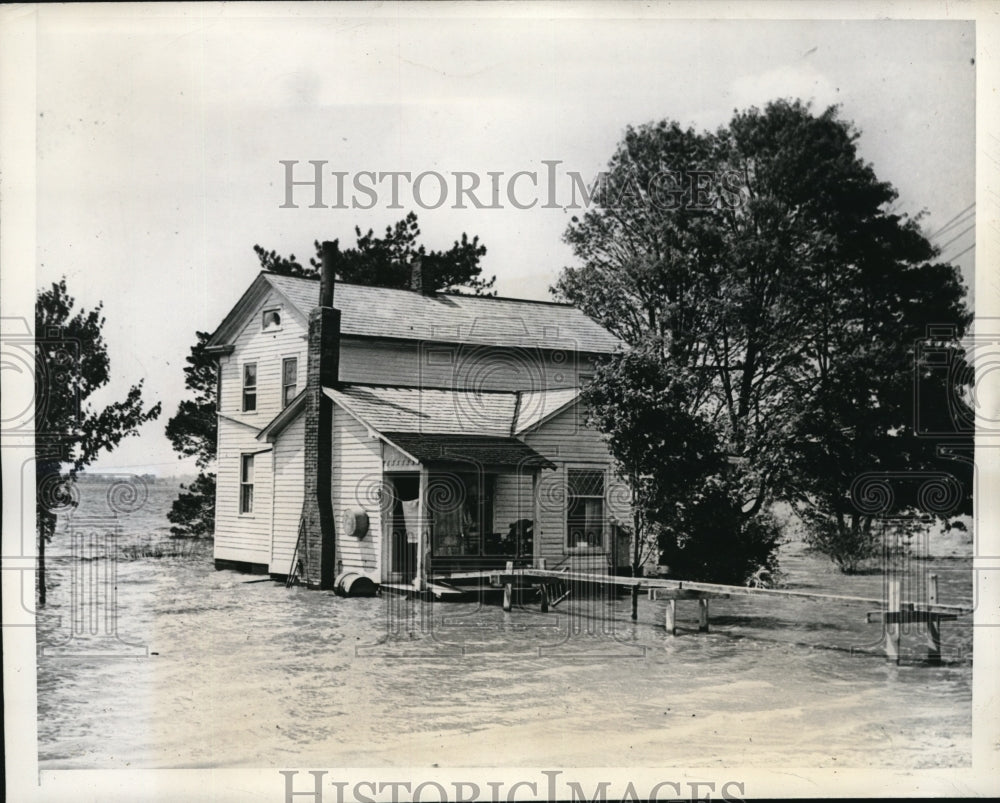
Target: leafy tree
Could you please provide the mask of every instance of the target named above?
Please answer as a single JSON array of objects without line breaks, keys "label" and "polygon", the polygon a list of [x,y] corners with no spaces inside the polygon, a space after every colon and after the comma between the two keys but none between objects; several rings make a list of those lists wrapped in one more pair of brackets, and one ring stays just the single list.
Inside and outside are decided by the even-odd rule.
[{"label": "leafy tree", "polygon": [[665,121],[638,127],[629,126],[597,188],[594,207],[581,218],[574,216],[563,238],[583,264],[563,270],[553,290],[558,296],[570,301],[628,343],[635,344],[650,336],[664,340],[668,348],[679,348],[698,332],[704,311],[699,301],[710,288],[706,286],[717,249],[712,247],[700,217],[684,200],[688,174],[712,167],[713,139]]},{"label": "leafy tree", "polygon": [[[920,231],[919,222],[891,211],[898,193],[857,156],[855,144],[860,135],[831,109],[816,117],[799,104],[773,104],[764,112],[752,109],[734,117],[723,145],[727,167],[746,175],[746,207],[722,210],[740,236],[733,245],[737,265],[749,265],[746,284],[761,286],[754,259],[777,279],[766,295],[751,295],[749,322],[766,326],[765,335],[744,326],[760,349],[742,352],[744,360],[757,359],[761,371],[744,384],[771,398],[770,404],[757,406],[781,429],[759,453],[770,463],[772,489],[802,513],[814,542],[844,570],[853,571],[880,546],[872,517],[850,494],[858,475],[874,471],[902,473],[950,471],[972,486],[967,466],[941,464],[934,440],[915,437],[916,346],[931,325],[951,329],[950,346],[960,361],[959,341],[971,319],[962,301],[966,291],[954,266],[934,262],[938,254]],[[970,378],[960,370],[949,377],[923,377],[919,382],[935,385],[940,408]],[[919,499],[898,487],[895,511],[917,508]],[[755,405],[739,398],[740,409],[753,410]],[[774,237],[768,252],[760,234]],[[745,260],[739,247],[750,247],[751,260]],[[777,331],[786,342],[773,341]]]},{"label": "leafy tree", "polygon": [[[693,406],[695,379],[681,371],[675,371],[662,357],[662,345],[650,340],[632,349],[615,354],[596,369],[593,381],[582,391],[590,422],[606,434],[617,472],[633,490],[632,573],[637,577],[647,559],[660,553],[669,564],[672,575],[707,582],[743,583],[755,574],[776,569],[777,532],[772,523],[746,515],[742,510],[745,492],[738,469],[730,465],[712,424],[699,416]],[[633,619],[636,613],[637,595],[633,593]]]},{"label": "leafy tree", "polygon": [[173,503],[168,515],[172,536],[208,536],[214,533],[214,519],[216,474],[208,470],[215,460],[217,444],[217,365],[215,359],[204,350],[211,333],[198,331],[197,340],[186,359],[187,365],[184,370],[186,387],[194,393],[194,398],[181,401],[175,414],[167,423],[166,435],[181,456],[194,456],[200,474],[189,487],[182,486],[182,492]]},{"label": "leafy tree", "polygon": [[76,309],[64,278],[37,294],[35,311],[36,357],[35,427],[36,433],[36,523],[38,539],[38,597],[40,606],[46,604],[45,548],[54,535],[58,513],[76,506],[76,474],[96,459],[102,451],[111,451],[127,436],[136,434],[141,425],[158,417],[161,411],[159,402],[146,410],[142,400],[142,379],[130,388],[124,399],[97,410],[86,401],[110,381],[110,363],[102,332],[105,321],[102,302],[92,310]]},{"label": "leafy tree", "polygon": [[[411,264],[419,256],[424,287],[431,292],[455,292],[470,291],[476,295],[492,295],[496,276],[484,280],[479,262],[487,251],[475,236],[470,240],[464,232],[448,251],[429,251],[417,242],[420,232],[416,214],[410,211],[404,219],[386,228],[384,237],[376,237],[373,230],[363,233],[355,226],[356,246],[340,252],[337,278],[342,281],[372,286],[408,289],[411,285]],[[297,276],[317,276],[320,264],[320,242],[315,240],[316,257],[310,258],[308,266],[304,266],[292,255],[287,259],[258,245],[253,247],[263,269],[275,273]]]},{"label": "leafy tree", "polygon": [[169,521],[175,525],[170,528],[171,536],[176,537],[211,537],[214,533],[216,480],[216,474],[202,470],[190,485],[181,487],[182,493],[175,499],[167,516]]},{"label": "leafy tree", "polygon": [[678,505],[664,523],[659,543],[661,559],[668,567],[669,575],[675,578],[729,584],[742,584],[770,587],[779,579],[777,552],[781,542],[779,526],[768,510],[747,516],[739,501],[745,490],[745,481],[737,467],[729,467],[723,471],[704,476],[696,489]]},{"label": "leafy tree", "polygon": [[[776,529],[742,514],[740,490],[712,425],[692,410],[693,386],[692,377],[671,370],[662,358],[662,346],[648,341],[631,350],[619,352],[597,367],[594,377],[582,393],[590,423],[606,433],[616,472],[633,489],[633,507],[631,568],[633,576],[640,576],[647,560],[661,553],[668,560],[672,574],[691,580],[743,583],[756,572],[773,569],[777,538]],[[632,588],[632,618],[637,616],[638,589]],[[706,524],[713,525],[707,538],[703,535]],[[700,538],[690,538],[691,532],[699,532]]]},{"label": "leafy tree", "polygon": [[[865,282],[865,276],[844,276],[844,280],[863,282],[859,288],[849,285],[842,289],[838,316],[830,317],[818,304],[815,331],[820,335],[802,344],[815,363],[811,393],[790,398],[789,407],[795,411],[793,433],[800,447],[788,457],[787,498],[810,526],[811,541],[847,572],[856,571],[863,561],[879,554],[882,534],[875,517],[919,511],[943,518],[971,510],[971,463],[950,462],[938,451],[943,441],[917,436],[915,393],[934,394],[922,407],[939,415],[948,408],[949,394],[959,416],[968,404],[957,392],[971,377],[964,366],[964,353],[954,337],[938,344],[938,351],[949,356],[956,367],[949,378],[919,367],[914,345],[926,338],[926,321],[951,321],[959,332],[965,331],[961,305],[962,288],[949,273],[930,283],[924,279],[940,266],[899,266],[891,282]],[[872,511],[854,486],[859,477],[874,472],[895,476],[889,497]],[[954,432],[944,441],[953,449],[971,452],[972,433]],[[944,499],[922,498],[921,485],[930,480],[944,495]],[[945,421],[934,428],[942,432]]]},{"label": "leafy tree", "polygon": [[[775,498],[794,502],[814,534],[833,531],[835,540],[853,541],[869,517],[851,501],[850,486],[859,473],[875,470],[925,470],[940,465],[934,441],[914,436],[914,348],[928,325],[951,326],[953,351],[969,323],[961,280],[954,266],[934,262],[938,255],[919,230],[919,221],[892,212],[897,192],[857,155],[858,131],[832,107],[817,115],[800,102],[781,101],[735,113],[729,125],[713,133],[697,133],[667,122],[628,128],[597,194],[597,206],[572,222],[565,235],[582,265],[564,270],[554,289],[633,344],[656,342],[668,371],[688,376],[692,411],[712,424],[727,453],[741,458],[740,485],[753,492],[740,511],[756,516]],[[928,379],[941,400],[956,396],[956,385],[969,381],[962,371]],[[848,570],[853,563],[836,558]]]}]

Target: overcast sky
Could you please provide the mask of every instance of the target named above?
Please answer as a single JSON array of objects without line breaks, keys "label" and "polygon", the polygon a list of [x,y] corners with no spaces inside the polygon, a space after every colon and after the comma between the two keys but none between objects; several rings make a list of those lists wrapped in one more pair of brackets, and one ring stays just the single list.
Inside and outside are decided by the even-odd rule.
[{"label": "overcast sky", "polygon": [[[41,12],[37,34],[38,286],[66,276],[71,291],[88,307],[103,299],[115,383],[103,400],[122,396],[131,382],[145,377],[147,398],[162,401],[165,414],[94,468],[174,474],[194,468],[173,453],[162,429],[184,394],[182,367],[196,330],[213,330],[260,269],[251,247],[256,243],[306,259],[316,238],[353,243],[353,225],[382,229],[408,211],[389,208],[387,192],[373,209],[284,209],[283,160],[324,160],[340,171],[544,171],[542,160],[562,160],[560,168],[593,177],[605,166],[626,125],[667,118],[712,130],[727,122],[734,110],[786,96],[812,100],[818,109],[834,103],[861,129],[860,152],[900,193],[899,209],[913,213],[925,208],[931,233],[974,204],[975,41],[971,22],[751,22],[587,20],[319,17],[338,10],[306,5],[295,18],[245,19],[216,11],[197,17],[148,16],[106,7],[101,18],[59,7]],[[451,197],[442,209],[417,210],[427,246],[444,249],[463,232],[478,234],[489,250],[483,264],[502,295],[545,298],[560,269],[574,260],[561,238],[571,213],[561,209],[452,209]],[[949,257],[973,245],[962,224],[937,241]],[[970,281],[974,251],[968,250],[957,260]]]}]

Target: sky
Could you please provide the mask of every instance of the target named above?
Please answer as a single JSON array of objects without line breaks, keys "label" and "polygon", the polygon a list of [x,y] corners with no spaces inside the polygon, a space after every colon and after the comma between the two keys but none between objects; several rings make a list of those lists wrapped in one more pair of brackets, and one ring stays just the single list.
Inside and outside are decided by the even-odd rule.
[{"label": "sky", "polygon": [[[94,401],[107,404],[143,377],[147,399],[162,401],[164,414],[93,466],[93,470],[174,474],[194,471],[192,460],[178,460],[162,430],[185,394],[182,369],[197,330],[213,331],[259,270],[253,244],[307,259],[317,238],[353,243],[353,226],[382,230],[414,207],[390,210],[391,197],[382,192],[373,209],[281,208],[285,196],[283,160],[324,160],[329,171],[488,172],[544,171],[544,159],[591,178],[604,168],[626,126],[667,118],[704,130],[722,126],[736,110],[788,96],[812,101],[817,110],[834,103],[861,130],[860,155],[899,190],[899,211],[928,211],[923,225],[929,234],[951,223],[935,240],[972,281],[975,180],[975,29],[971,22],[857,21],[731,21],[643,19],[584,19],[584,6],[555,20],[511,6],[457,15],[447,6],[401,10],[287,6],[284,15],[252,18],[238,6],[173,9],[51,7],[39,11],[36,45],[37,287],[65,276],[71,291],[87,308],[103,300],[113,381]],[[482,265],[502,295],[542,299],[573,255],[561,239],[572,212],[562,208],[452,209],[453,193],[439,209],[417,209],[426,246],[446,249],[463,232],[479,236],[488,250]]]}]

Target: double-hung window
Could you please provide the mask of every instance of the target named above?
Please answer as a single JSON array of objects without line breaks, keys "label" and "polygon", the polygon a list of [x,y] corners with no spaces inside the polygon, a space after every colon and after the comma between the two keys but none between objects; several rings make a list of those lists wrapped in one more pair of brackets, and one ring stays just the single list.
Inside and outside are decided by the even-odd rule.
[{"label": "double-hung window", "polygon": [[567,547],[603,547],[605,495],[605,474],[603,470],[583,469],[567,469]]},{"label": "double-hung window", "polygon": [[240,493],[239,510],[240,514],[248,514],[253,512],[254,480],[254,454],[241,454],[240,463]]},{"label": "double-hung window", "polygon": [[257,362],[251,362],[243,365],[242,411],[246,412],[255,412],[257,405]]},{"label": "double-hung window", "polygon": [[297,358],[293,357],[283,359],[282,364],[282,408],[286,407],[297,395]]}]

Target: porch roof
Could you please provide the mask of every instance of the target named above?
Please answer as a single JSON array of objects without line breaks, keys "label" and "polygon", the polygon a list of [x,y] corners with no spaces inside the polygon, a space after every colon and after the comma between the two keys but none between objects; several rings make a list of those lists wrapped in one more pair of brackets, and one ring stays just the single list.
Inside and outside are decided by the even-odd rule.
[{"label": "porch roof", "polygon": [[556,468],[554,464],[523,442],[514,437],[461,434],[435,434],[390,431],[383,433],[392,443],[400,447],[423,464],[430,465],[437,463],[469,463],[473,465],[529,469]]},{"label": "porch roof", "polygon": [[348,406],[379,431],[412,432],[427,434],[467,434],[497,436],[515,436],[542,423],[568,407],[579,398],[580,388],[571,388],[537,391],[494,391],[345,384],[336,389],[324,388],[328,396]]},{"label": "porch roof", "polygon": [[[573,388],[544,391],[483,391],[356,384],[346,384],[334,389],[325,386],[324,393],[336,403],[349,411],[373,430],[384,434],[390,432],[429,435],[487,436],[497,438],[517,436],[540,425],[577,401],[581,389]],[[305,409],[306,392],[302,391],[256,435],[259,440],[274,441],[291,421]]]},{"label": "porch roof", "polygon": [[324,392],[334,400],[350,409],[370,426],[383,433],[400,432],[435,434],[510,436],[517,405],[517,395],[512,392],[485,392],[405,387],[348,384],[336,389],[324,388]]}]

